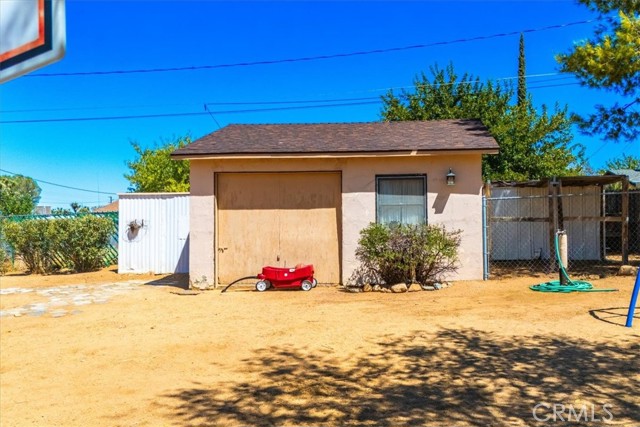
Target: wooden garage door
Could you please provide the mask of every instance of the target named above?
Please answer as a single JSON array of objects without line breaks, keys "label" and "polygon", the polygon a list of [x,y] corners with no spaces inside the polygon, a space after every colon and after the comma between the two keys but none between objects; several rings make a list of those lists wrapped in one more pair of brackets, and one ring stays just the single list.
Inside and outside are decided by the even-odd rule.
[{"label": "wooden garage door", "polygon": [[217,173],[217,244],[217,267],[219,284],[226,284],[241,277],[259,273],[264,266],[292,267],[299,263],[310,263],[314,265],[317,279],[320,283],[340,283],[340,235],[341,177],[339,173],[306,173]]}]

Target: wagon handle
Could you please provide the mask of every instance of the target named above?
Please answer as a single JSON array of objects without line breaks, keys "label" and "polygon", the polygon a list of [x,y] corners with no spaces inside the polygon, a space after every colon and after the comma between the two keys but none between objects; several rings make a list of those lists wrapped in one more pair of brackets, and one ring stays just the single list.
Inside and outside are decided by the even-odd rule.
[{"label": "wagon handle", "polygon": [[258,277],[254,275],[253,276],[249,276],[243,277],[232,282],[224,288],[221,292],[222,293],[226,292],[227,289],[236,283],[247,279],[258,279]]}]

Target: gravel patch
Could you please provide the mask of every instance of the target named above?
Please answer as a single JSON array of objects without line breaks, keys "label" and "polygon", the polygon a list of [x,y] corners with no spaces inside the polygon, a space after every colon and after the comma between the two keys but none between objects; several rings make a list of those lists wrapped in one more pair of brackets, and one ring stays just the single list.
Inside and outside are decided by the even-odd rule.
[{"label": "gravel patch", "polygon": [[1,296],[30,293],[47,298],[45,302],[32,303],[18,307],[0,310],[0,317],[20,317],[26,315],[37,317],[46,315],[56,318],[80,313],[81,311],[73,308],[95,304],[107,304],[113,296],[120,295],[136,290],[145,281],[129,281],[96,285],[67,285],[35,290],[26,288],[8,288],[0,290]]}]

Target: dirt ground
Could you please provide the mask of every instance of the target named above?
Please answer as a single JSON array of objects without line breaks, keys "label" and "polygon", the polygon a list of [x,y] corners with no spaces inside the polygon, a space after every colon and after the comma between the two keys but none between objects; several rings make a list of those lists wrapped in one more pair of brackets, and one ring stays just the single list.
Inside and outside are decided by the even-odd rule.
[{"label": "dirt ground", "polygon": [[611,277],[591,281],[598,288],[619,288],[615,293],[541,294],[527,289],[541,278],[512,278],[507,280],[458,282],[444,290],[397,294],[344,292],[336,287],[319,287],[310,291],[270,291],[260,294],[248,288],[232,288],[222,295],[218,289],[189,296],[182,276],[121,276],[106,268],[101,272],[79,275],[0,277],[0,426],[296,426],[394,426],[398,425],[487,426],[534,426],[580,417],[578,425],[640,426],[640,313],[636,314],[634,328],[623,328],[634,277]]}]

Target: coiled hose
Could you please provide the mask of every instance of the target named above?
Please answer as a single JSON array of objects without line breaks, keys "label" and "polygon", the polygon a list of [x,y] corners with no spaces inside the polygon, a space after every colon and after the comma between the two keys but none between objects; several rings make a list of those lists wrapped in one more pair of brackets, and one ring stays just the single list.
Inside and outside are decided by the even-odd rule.
[{"label": "coiled hose", "polygon": [[558,234],[555,235],[555,248],[556,256],[560,269],[560,273],[566,280],[566,284],[562,284],[559,280],[545,282],[530,286],[530,289],[534,291],[545,292],[565,293],[576,292],[611,292],[618,291],[618,289],[594,289],[592,284],[590,282],[578,280],[571,280],[562,262],[559,251],[559,247]]}]

